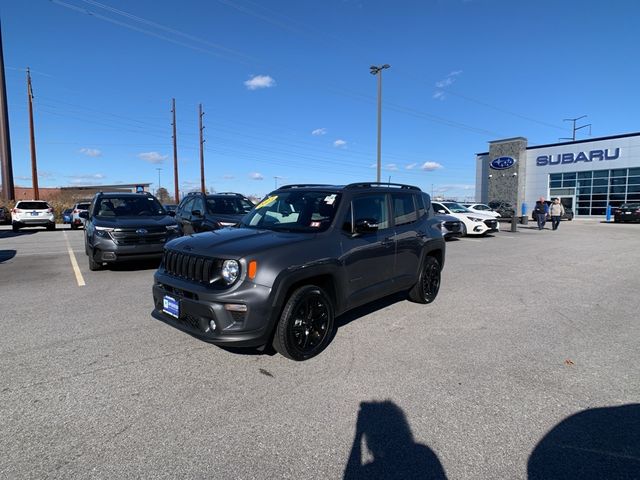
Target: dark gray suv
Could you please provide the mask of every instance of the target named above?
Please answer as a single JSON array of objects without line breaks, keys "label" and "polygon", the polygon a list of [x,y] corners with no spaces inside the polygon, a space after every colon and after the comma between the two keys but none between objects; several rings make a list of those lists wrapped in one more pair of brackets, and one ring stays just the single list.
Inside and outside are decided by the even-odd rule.
[{"label": "dark gray suv", "polygon": [[87,211],[82,211],[79,216],[85,220],[85,251],[88,257],[90,271],[100,270],[104,264],[135,260],[161,258],[165,242],[178,235],[178,227],[175,221],[154,196],[148,193],[97,193],[91,203]]},{"label": "dark gray suv", "polygon": [[276,350],[290,359],[305,360],[321,352],[331,340],[337,315],[374,300],[401,291],[408,291],[410,300],[428,304],[436,298],[445,257],[445,244],[438,226],[440,220],[430,214],[430,203],[416,186],[390,184],[361,183],[344,186],[307,185],[286,185],[268,195],[236,226],[179,238],[165,245],[163,260],[153,280],[154,316],[201,339],[220,345],[258,347],[272,343]]}]

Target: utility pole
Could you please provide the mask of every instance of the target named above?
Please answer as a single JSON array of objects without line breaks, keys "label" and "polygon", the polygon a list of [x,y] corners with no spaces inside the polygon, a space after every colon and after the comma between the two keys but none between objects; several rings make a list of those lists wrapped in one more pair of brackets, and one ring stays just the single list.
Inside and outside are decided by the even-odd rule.
[{"label": "utility pole", "polygon": [[563,119],[563,121],[571,121],[573,124],[572,132],[572,136],[571,138],[565,137],[560,138],[560,140],[570,140],[575,141],[576,139],[576,131],[581,129],[584,128],[589,127],[589,135],[591,135],[591,128],[592,124],[588,124],[578,127],[576,127],[576,122],[581,119],[587,117],[587,115],[583,115],[583,116],[575,118]]},{"label": "utility pole", "polygon": [[176,120],[175,97],[172,100],[172,112],[173,116],[172,125],[173,152],[174,168],[174,181],[175,203],[178,204],[179,202],[179,191],[178,170],[177,147],[176,124]]},{"label": "utility pole", "polygon": [[206,189],[205,186],[204,163],[204,143],[205,141],[203,137],[203,132],[204,128],[202,120],[204,113],[202,108],[202,104],[199,104],[199,121],[200,143],[200,162],[201,184],[201,192],[205,193]]},{"label": "utility pole", "polygon": [[15,193],[11,154],[8,108],[7,99],[2,43],[1,25],[0,28],[0,163],[2,179],[2,198],[6,201],[11,201],[15,200]]},{"label": "utility pole", "polygon": [[377,106],[377,114],[378,118],[377,127],[377,175],[376,180],[379,184],[381,177],[381,122],[382,82],[382,70],[390,68],[390,65],[386,64],[381,66],[370,66],[370,73],[378,77],[378,84],[377,95],[378,99]]},{"label": "utility pole", "polygon": [[39,200],[39,192],[37,168],[37,163],[35,141],[33,113],[33,94],[30,73],[30,69],[27,67],[27,82],[28,104],[29,116],[30,138],[31,163],[33,191],[35,200]]},{"label": "utility pole", "polygon": [[161,174],[162,168],[156,168],[156,169],[158,172],[158,186],[156,190],[156,194],[157,196],[159,195],[159,191],[161,187]]}]

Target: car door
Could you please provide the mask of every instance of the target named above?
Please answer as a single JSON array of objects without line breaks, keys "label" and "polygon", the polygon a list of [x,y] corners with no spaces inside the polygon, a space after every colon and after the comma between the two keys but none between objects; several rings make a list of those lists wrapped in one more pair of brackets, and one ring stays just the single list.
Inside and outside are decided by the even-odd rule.
[{"label": "car door", "polygon": [[[374,299],[384,296],[386,291],[392,288],[395,251],[393,232],[389,218],[388,195],[383,193],[362,194],[353,198],[350,207],[343,224],[342,248],[343,254],[342,261],[345,268],[347,295],[347,303],[349,308],[366,303]],[[367,232],[356,232],[356,226],[365,221],[376,224],[377,228]]]},{"label": "car door", "polygon": [[187,198],[181,203],[177,209],[175,218],[183,234],[189,234],[193,233],[191,226],[189,216],[190,218],[191,207],[193,203],[193,198]]},{"label": "car door", "polygon": [[[414,284],[416,279],[426,232],[426,226],[418,223],[418,209],[416,203],[417,199],[413,193],[400,192],[391,194],[391,201],[394,229],[393,237],[396,252],[394,270],[394,281],[400,286],[410,286]],[[422,197],[418,200],[422,202]]]},{"label": "car door", "polygon": [[202,197],[196,197],[193,201],[189,218],[189,222],[193,233],[197,233],[203,231],[203,226],[205,211],[205,205],[204,201]]}]

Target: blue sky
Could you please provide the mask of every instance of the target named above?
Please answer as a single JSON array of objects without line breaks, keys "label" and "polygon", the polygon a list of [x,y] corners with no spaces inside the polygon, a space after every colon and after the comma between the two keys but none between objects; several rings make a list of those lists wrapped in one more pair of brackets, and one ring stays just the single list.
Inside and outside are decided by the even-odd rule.
[{"label": "blue sky", "polygon": [[[527,136],[530,145],[552,143],[571,135],[571,124],[562,119],[586,115],[595,137],[639,131],[640,96],[637,92],[640,69],[636,51],[640,41],[640,1],[606,1],[424,0],[420,1],[190,0],[4,0],[0,6],[9,107],[15,185],[31,185],[25,68],[32,69],[39,178],[40,186],[150,182],[155,190],[161,168],[161,184],[173,192],[173,156],[171,134],[171,98],[176,98],[180,187],[184,192],[199,187],[198,103],[204,104],[206,186],[217,191],[234,191],[261,196],[283,183],[338,183],[376,179],[376,80],[369,72],[369,65],[391,64],[383,74],[382,179],[417,185],[426,191],[463,198],[474,196],[475,153],[488,150],[487,141],[517,136]],[[581,129],[577,138],[588,138],[588,129]]]}]

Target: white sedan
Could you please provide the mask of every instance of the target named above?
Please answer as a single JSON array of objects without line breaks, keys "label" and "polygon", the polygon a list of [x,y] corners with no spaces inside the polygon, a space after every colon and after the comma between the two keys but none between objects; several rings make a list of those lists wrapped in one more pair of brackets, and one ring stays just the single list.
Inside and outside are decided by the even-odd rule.
[{"label": "white sedan", "polygon": [[463,225],[463,235],[482,235],[499,230],[499,222],[492,216],[480,213],[473,212],[455,202],[432,202],[432,206],[436,214],[444,214],[451,215],[462,221]]},{"label": "white sedan", "polygon": [[492,209],[488,205],[480,203],[465,203],[461,205],[463,206],[471,211],[471,212],[484,214],[489,215],[495,218],[500,217],[500,214]]}]

